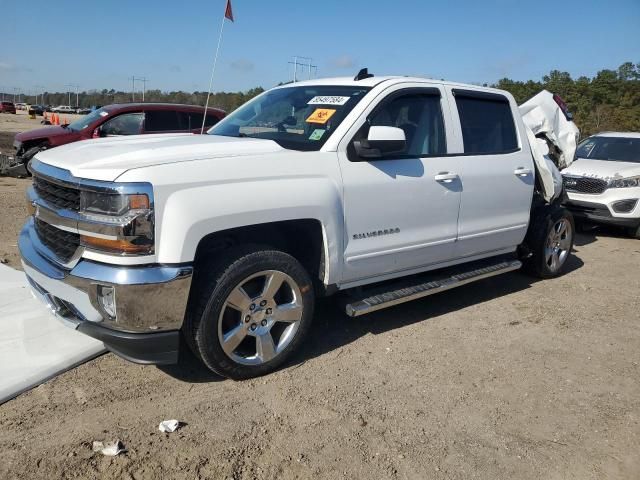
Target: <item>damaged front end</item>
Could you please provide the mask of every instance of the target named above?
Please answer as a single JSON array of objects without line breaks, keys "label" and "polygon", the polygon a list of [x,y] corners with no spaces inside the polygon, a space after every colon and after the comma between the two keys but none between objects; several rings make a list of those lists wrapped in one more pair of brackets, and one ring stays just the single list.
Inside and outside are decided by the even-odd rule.
[{"label": "damaged front end", "polygon": [[580,133],[566,104],[559,96],[543,90],[519,107],[526,129],[531,150],[535,163],[540,193],[547,202],[551,203],[562,197],[563,190],[563,183],[560,171],[570,165],[574,160]]},{"label": "damaged front end", "polygon": [[24,178],[31,175],[27,167],[30,160],[40,151],[41,151],[47,148],[43,145],[33,146],[29,147],[16,140],[14,143],[14,154],[6,154],[0,153],[0,176],[4,176],[18,178]]}]

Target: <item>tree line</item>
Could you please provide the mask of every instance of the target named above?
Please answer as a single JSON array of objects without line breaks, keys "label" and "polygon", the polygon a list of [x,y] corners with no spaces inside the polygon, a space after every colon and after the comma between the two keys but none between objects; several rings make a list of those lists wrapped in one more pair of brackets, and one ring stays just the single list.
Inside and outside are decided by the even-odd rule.
[{"label": "tree line", "polygon": [[[592,78],[584,76],[573,79],[569,73],[554,69],[540,81],[516,81],[506,78],[501,79],[491,86],[507,90],[513,94],[519,105],[543,89],[559,94],[567,103],[581,132],[583,137],[601,131],[640,131],[640,64],[626,62],[616,70],[602,69]],[[82,107],[132,102],[132,92],[102,89],[86,91],[79,94],[79,103]],[[205,105],[207,92],[164,91],[154,89],[145,91],[145,101]],[[209,105],[230,112],[248,100],[265,91],[261,86],[246,91],[212,93]],[[67,92],[48,93],[44,93],[44,102],[53,105],[67,104],[69,97]],[[141,92],[136,92],[135,101],[142,101]],[[71,93],[71,102],[75,104],[75,93]]]},{"label": "tree line", "polygon": [[516,81],[506,78],[501,79],[493,86],[509,91],[515,98],[519,105],[543,89],[550,91],[559,95],[565,100],[583,137],[602,131],[640,131],[640,64],[626,62],[616,70],[602,69],[592,78],[581,76],[574,80],[568,72],[553,70],[540,81]]}]

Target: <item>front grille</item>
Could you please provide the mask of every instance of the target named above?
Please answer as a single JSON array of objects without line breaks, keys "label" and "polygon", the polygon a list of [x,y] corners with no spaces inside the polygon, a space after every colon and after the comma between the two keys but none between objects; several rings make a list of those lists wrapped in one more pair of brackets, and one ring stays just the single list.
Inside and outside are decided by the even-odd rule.
[{"label": "front grille", "polygon": [[35,219],[35,230],[41,242],[48,248],[63,262],[68,262],[73,256],[80,244],[80,234],[68,232],[57,228],[38,219]]},{"label": "front grille", "polygon": [[608,184],[606,180],[598,179],[599,178],[584,177],[564,176],[563,181],[565,189],[570,192],[593,194],[602,194],[607,188]]},{"label": "front grille", "polygon": [[50,204],[58,208],[75,211],[79,211],[80,207],[80,191],[77,189],[60,185],[47,180],[45,178],[34,176],[33,184],[36,192],[40,197]]}]

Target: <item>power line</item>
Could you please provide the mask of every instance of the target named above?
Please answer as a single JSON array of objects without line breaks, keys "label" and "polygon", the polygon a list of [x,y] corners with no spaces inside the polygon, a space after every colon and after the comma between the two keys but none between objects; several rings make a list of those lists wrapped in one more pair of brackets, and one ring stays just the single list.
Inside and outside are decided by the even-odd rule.
[{"label": "power line", "polygon": [[132,102],[135,102],[135,81],[139,81],[143,83],[142,98],[142,102],[146,101],[145,100],[146,86],[146,82],[149,80],[145,77],[138,77],[132,76],[128,78],[132,81]]},{"label": "power line", "polygon": [[[298,81],[298,66],[307,67],[308,75],[308,79],[312,79],[312,69],[314,69],[314,73],[317,73],[317,66],[312,64],[312,58],[308,57],[300,56],[293,56],[294,60],[287,63],[294,65],[293,74],[293,81],[294,83]],[[307,62],[298,62],[299,59],[305,61]]]}]

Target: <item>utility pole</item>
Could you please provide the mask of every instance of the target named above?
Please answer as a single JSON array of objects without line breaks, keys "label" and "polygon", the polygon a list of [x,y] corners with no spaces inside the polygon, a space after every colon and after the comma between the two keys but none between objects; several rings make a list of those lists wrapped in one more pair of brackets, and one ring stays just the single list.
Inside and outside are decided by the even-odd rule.
[{"label": "utility pole", "polygon": [[76,84],[71,86],[75,87],[76,95],[76,102],[75,106],[78,107],[79,107],[79,95],[78,88],[79,90],[79,85]]},{"label": "utility pole", "polygon": [[13,102],[15,105],[16,101],[16,94],[18,90],[18,88],[14,87],[13,90],[14,91],[13,98]]},{"label": "utility pole", "polygon": [[[312,58],[308,57],[298,56],[294,56],[293,62],[288,62],[289,64],[293,64],[294,68],[293,69],[293,81],[295,84],[298,80],[298,66],[307,67],[308,75],[308,79],[312,79],[312,68],[317,72],[317,66],[312,64]],[[297,61],[300,59],[302,62]]]},{"label": "utility pole", "polygon": [[41,103],[40,104],[44,105],[44,88],[46,87],[39,85],[34,86],[34,87],[36,90],[36,104],[38,104],[37,100],[38,92],[40,92],[41,99],[40,101]]},{"label": "utility pole", "polygon": [[71,106],[70,95],[71,97],[71,88],[75,87],[74,86],[73,84],[66,84],[65,87],[68,87],[68,106]]},{"label": "utility pole", "polygon": [[146,86],[146,82],[149,80],[145,77],[138,77],[132,76],[130,78],[132,82],[132,101],[135,101],[135,82],[137,81],[142,82],[143,86],[142,95],[142,102],[146,101],[145,100]]},{"label": "utility pole", "polygon": [[142,77],[137,80],[142,81],[143,85],[142,98],[142,102],[145,102],[146,84],[147,80],[146,77]]},{"label": "utility pole", "polygon": [[135,76],[130,77],[130,78],[132,82],[132,102],[135,102],[135,83],[136,79]]}]

